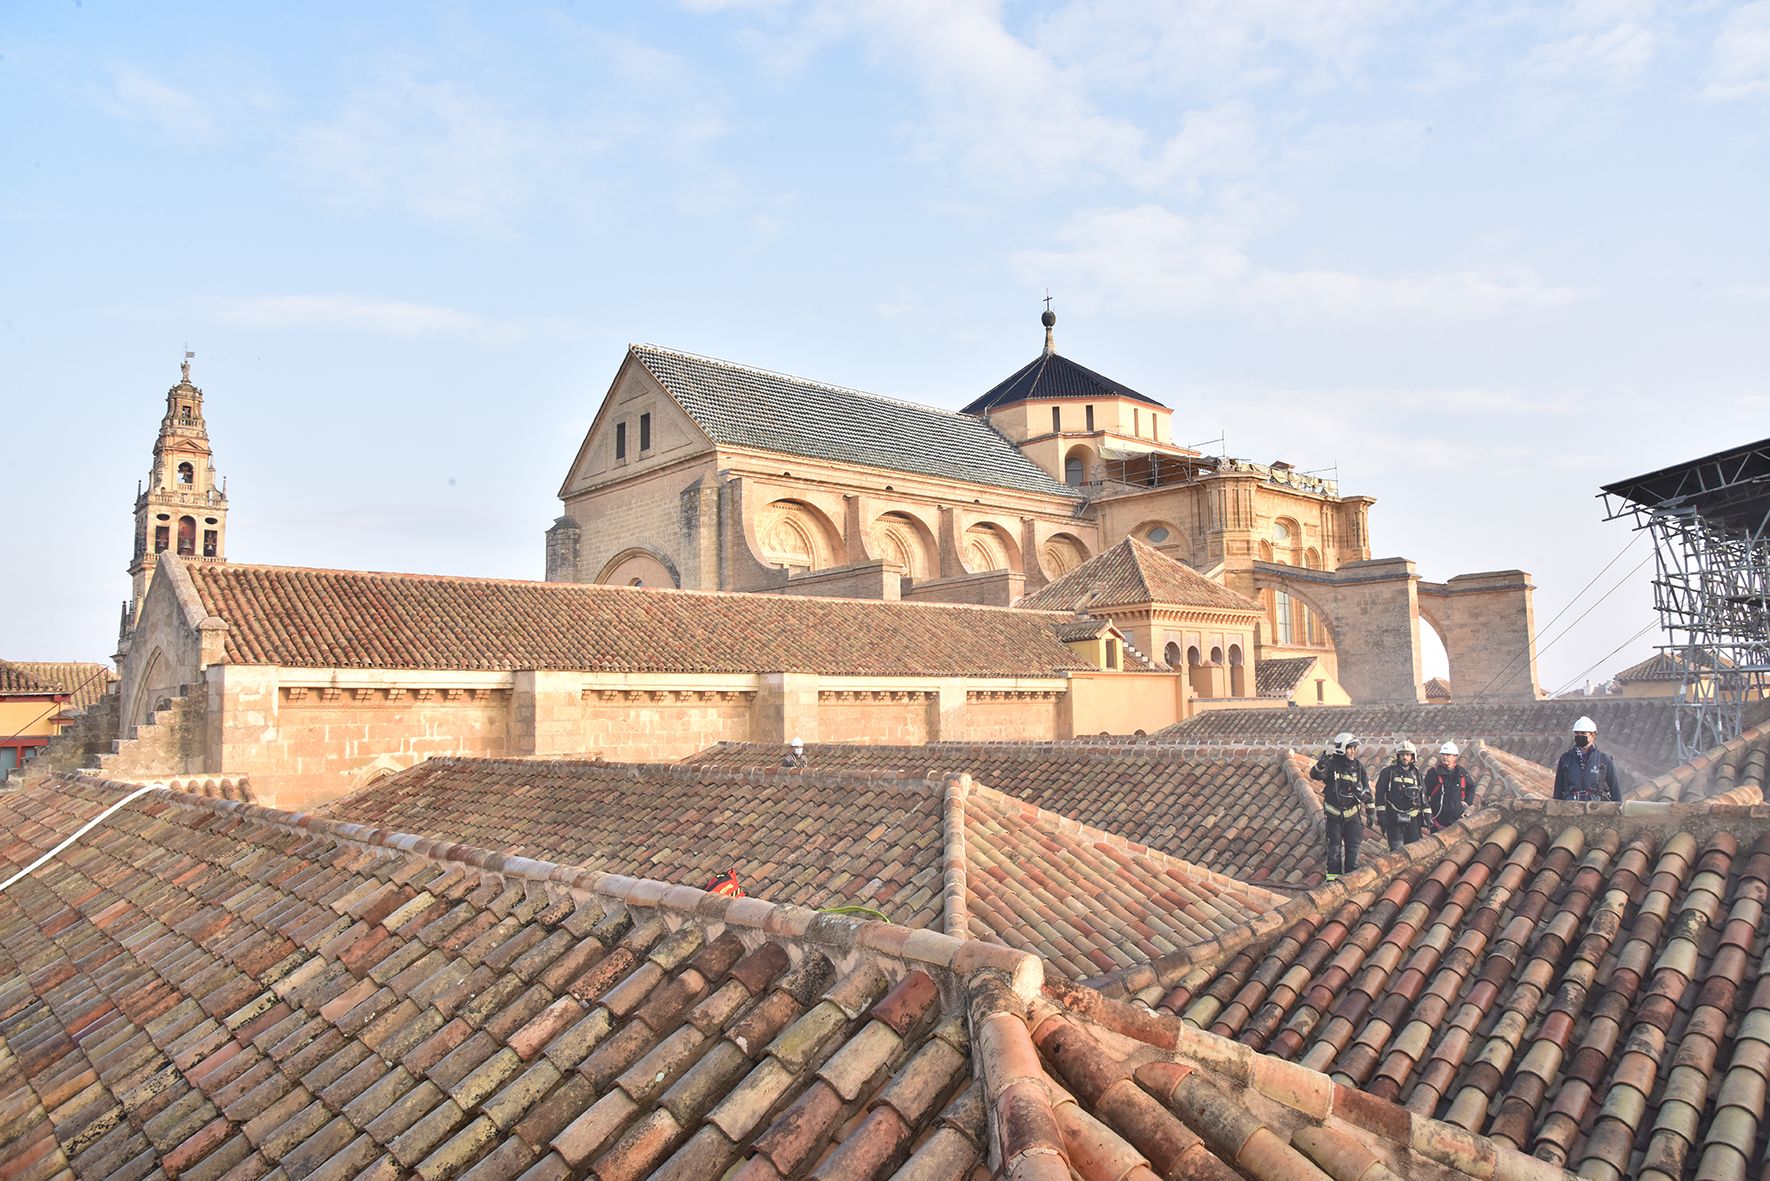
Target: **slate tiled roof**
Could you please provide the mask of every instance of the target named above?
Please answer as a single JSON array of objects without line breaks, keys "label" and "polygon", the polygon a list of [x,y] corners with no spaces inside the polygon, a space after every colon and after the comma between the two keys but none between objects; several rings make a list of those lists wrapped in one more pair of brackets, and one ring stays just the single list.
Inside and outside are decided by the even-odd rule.
[{"label": "slate tiled roof", "polygon": [[1105,400],[1123,398],[1167,409],[1163,403],[1053,352],[1042,353],[963,408],[963,413],[977,415],[1025,401],[1065,399],[1092,399]]},{"label": "slate tiled roof", "polygon": [[862,904],[903,925],[939,929],[1021,948],[1042,956],[1068,974],[1083,978],[1153,957],[1232,928],[1279,901],[1275,895],[965,781],[774,770],[507,760],[432,760],[327,807],[337,818],[617,872],[698,886],[731,868],[749,893],[778,902],[817,907]]},{"label": "slate tiled roof", "polygon": [[1265,1055],[1300,1063],[1345,1085],[1594,1178],[1759,1177],[1768,1164],[1763,1136],[1765,1078],[1770,1072],[1770,963],[1763,958],[1763,907],[1770,890],[1770,806],[1736,804],[1672,811],[1658,804],[1575,805],[1536,800],[1389,855],[1277,916],[1254,938],[1105,983]]},{"label": "slate tiled roof", "polygon": [[[1473,1172],[1532,1180],[1560,1174],[1276,1058],[1254,1060],[1227,1041],[1050,976],[1037,958],[988,944],[409,837],[226,801],[160,796],[129,804],[65,854],[0,895],[0,1165],[9,1178],[271,1177],[600,1178],[872,1179],[1027,1178],[1275,1177],[1380,1176],[1445,1179]],[[25,862],[118,792],[100,781],[65,781],[0,799],[0,873]]]},{"label": "slate tiled roof", "polygon": [[19,696],[52,696],[59,692],[57,688],[35,676],[19,665],[11,662],[0,660],[0,694]]},{"label": "slate tiled roof", "polygon": [[631,355],[649,371],[716,444],[742,446],[1074,499],[1080,495],[1037,466],[990,424],[978,417],[885,398],[863,392],[645,344],[631,345]]},{"label": "slate tiled roof", "polygon": [[[1301,886],[1321,881],[1321,842],[1314,833],[1320,817],[1316,794],[1289,771],[1281,749],[1238,753],[1232,750],[1186,751],[1141,744],[1008,742],[1004,743],[936,743],[920,746],[814,744],[806,748],[811,767],[821,770],[872,768],[910,776],[964,772],[977,782],[1063,816],[1124,837],[1217,872],[1264,885]],[[779,748],[753,744],[722,743],[684,761],[712,766],[763,767],[779,762]]]},{"label": "slate tiled roof", "polygon": [[1317,657],[1303,656],[1286,658],[1263,658],[1257,663],[1255,679],[1257,697],[1287,699],[1292,696],[1304,677],[1317,662]]},{"label": "slate tiled roof", "polygon": [[21,661],[12,663],[28,675],[58,691],[69,694],[68,709],[85,710],[99,700],[116,680],[116,675],[108,665],[92,662],[41,662]]},{"label": "slate tiled roof", "polygon": [[1071,611],[1153,603],[1259,613],[1263,609],[1258,602],[1207,578],[1137,538],[1126,538],[1020,601],[1021,608]]},{"label": "slate tiled roof", "polygon": [[1065,617],[1008,609],[793,596],[694,592],[644,588],[255,566],[229,563],[187,566],[205,611],[227,622],[226,657],[231,663],[338,668],[533,669],[656,672],[801,672],[890,676],[1055,676],[1059,671],[1095,667],[1059,641],[1053,628]]},{"label": "slate tiled roof", "polygon": [[1560,752],[1570,746],[1570,725],[1579,714],[1589,712],[1599,727],[1599,744],[1620,756],[1626,774],[1644,778],[1664,772],[1677,762],[1673,704],[1664,699],[1610,699],[1585,702],[1453,702],[1444,705],[1408,704],[1332,706],[1293,710],[1225,710],[1202,713],[1161,731],[1160,741],[1183,743],[1282,743],[1313,751],[1335,732],[1350,731],[1366,738],[1406,737],[1434,748],[1448,738],[1460,743],[1479,738],[1531,761],[1552,767]]}]

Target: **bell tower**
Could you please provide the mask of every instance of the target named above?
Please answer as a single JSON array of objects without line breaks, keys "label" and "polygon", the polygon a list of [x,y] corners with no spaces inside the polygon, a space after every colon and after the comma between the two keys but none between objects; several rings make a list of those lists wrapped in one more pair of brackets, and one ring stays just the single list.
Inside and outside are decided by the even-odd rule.
[{"label": "bell tower", "polygon": [[187,561],[224,561],[227,503],[225,484],[216,477],[203,411],[203,392],[190,381],[192,352],[187,350],[181,366],[181,381],[166,392],[166,407],[153,450],[153,462],[145,487],[139,487],[135,507],[134,548],[129,570],[132,581],[132,601],[125,606],[123,628],[125,635],[134,627],[161,553],[174,552]]}]

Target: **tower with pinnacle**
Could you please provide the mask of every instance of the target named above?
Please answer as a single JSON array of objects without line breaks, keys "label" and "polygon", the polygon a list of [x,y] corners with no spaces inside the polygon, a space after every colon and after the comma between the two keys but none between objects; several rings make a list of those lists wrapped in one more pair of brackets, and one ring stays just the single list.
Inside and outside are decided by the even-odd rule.
[{"label": "tower with pinnacle", "polygon": [[135,506],[134,545],[129,571],[132,582],[132,599],[124,608],[123,631],[125,639],[139,615],[161,554],[172,551],[187,561],[225,561],[227,497],[224,483],[216,475],[203,410],[203,391],[190,381],[191,353],[187,351],[181,366],[181,381],[167,391],[165,411],[153,449],[153,462],[146,484],[139,488]]}]

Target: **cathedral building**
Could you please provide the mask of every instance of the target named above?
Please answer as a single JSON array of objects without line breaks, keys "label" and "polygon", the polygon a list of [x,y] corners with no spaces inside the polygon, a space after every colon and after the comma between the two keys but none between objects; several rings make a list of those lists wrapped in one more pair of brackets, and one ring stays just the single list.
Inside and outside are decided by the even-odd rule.
[{"label": "cathedral building", "polygon": [[[1256,660],[1313,658],[1326,679],[1339,678],[1356,699],[1420,699],[1419,620],[1437,628],[1459,671],[1497,695],[1535,696],[1534,662],[1515,659],[1530,628],[1528,579],[1516,570],[1425,584],[1402,558],[1372,562],[1368,516],[1373,501],[1279,462],[1261,463],[1203,453],[1176,443],[1174,407],[1059,354],[1047,310],[1042,351],[957,413],[653,345],[631,345],[559,489],[564,511],[546,535],[548,580],[998,605],[1055,604],[1039,592],[1128,540],[1185,569],[1196,592],[1185,603],[1144,603],[1134,638],[1156,662],[1185,672],[1204,697],[1252,698]],[[1152,580],[1173,589],[1189,580],[1164,574]],[[1187,610],[1217,611],[1216,623],[1188,617]]]}]

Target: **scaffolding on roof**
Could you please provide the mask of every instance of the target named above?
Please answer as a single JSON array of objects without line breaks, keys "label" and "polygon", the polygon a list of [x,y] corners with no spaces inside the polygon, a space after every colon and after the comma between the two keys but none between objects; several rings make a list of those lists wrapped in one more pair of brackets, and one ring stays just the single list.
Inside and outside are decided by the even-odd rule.
[{"label": "scaffolding on roof", "polygon": [[1657,647],[1670,654],[1703,652],[1709,660],[1681,660],[1683,671],[1676,713],[1679,757],[1687,758],[1736,737],[1742,730],[1746,705],[1770,696],[1770,438],[1602,487],[1607,520],[1632,519],[1635,528],[1650,531],[1655,547],[1654,598],[1667,639]]}]

